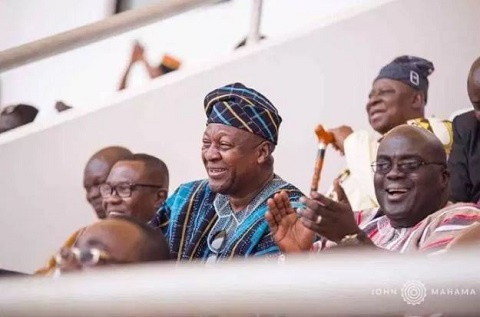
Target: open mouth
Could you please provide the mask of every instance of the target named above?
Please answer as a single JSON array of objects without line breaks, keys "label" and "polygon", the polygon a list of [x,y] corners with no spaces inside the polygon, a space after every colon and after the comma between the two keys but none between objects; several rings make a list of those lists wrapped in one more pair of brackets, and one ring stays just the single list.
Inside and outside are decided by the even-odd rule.
[{"label": "open mouth", "polygon": [[371,111],[370,114],[370,118],[371,120],[375,120],[379,117],[383,115],[386,112],[383,110],[378,109],[378,110]]},{"label": "open mouth", "polygon": [[387,194],[387,197],[389,201],[399,201],[403,200],[406,196],[408,194],[409,190],[408,188],[394,187],[390,188],[388,188],[385,190]]},{"label": "open mouth", "polygon": [[119,216],[123,216],[128,214],[124,211],[108,211],[107,214],[107,216],[112,217]]},{"label": "open mouth", "polygon": [[208,168],[207,171],[209,177],[214,179],[216,178],[220,178],[224,176],[227,172],[227,169],[223,168]]}]

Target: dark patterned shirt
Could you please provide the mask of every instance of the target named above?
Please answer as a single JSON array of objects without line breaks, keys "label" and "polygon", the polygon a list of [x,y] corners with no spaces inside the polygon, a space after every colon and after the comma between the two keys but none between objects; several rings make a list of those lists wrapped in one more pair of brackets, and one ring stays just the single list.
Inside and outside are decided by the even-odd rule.
[{"label": "dark patterned shirt", "polygon": [[[299,199],[303,194],[295,187],[276,175],[248,205],[245,209],[239,212],[233,212],[227,196],[213,192],[208,185],[208,180],[201,180],[181,185],[158,211],[151,223],[153,226],[161,228],[168,242],[173,256],[178,260],[190,260],[198,259],[205,260],[213,253],[217,254],[218,260],[228,260],[235,256],[247,257],[252,256],[276,255],[280,252],[274,241],[264,216],[267,210],[267,199],[282,190],[286,191],[294,207],[300,206]],[[212,248],[212,240],[220,231],[224,231],[226,235],[225,240],[220,249],[216,250]]]}]

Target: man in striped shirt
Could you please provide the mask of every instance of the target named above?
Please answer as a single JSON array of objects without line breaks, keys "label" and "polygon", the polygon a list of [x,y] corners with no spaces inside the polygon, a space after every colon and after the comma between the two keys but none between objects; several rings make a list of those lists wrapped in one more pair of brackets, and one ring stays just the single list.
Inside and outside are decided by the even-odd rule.
[{"label": "man in striped shirt", "polygon": [[[376,162],[373,162],[375,193],[384,216],[374,218],[378,210],[370,210],[354,213],[347,204],[338,203],[314,192],[310,194],[312,198],[301,198],[306,208],[297,210],[297,215],[280,193],[269,201],[269,211],[266,216],[275,240],[284,253],[310,250],[319,251],[329,247],[332,243],[342,245],[375,246],[379,248],[402,253],[419,251],[429,253],[443,252],[466,228],[480,221],[480,209],[474,204],[465,203],[453,204],[448,201],[448,187],[449,173],[446,167],[446,155],[441,142],[431,133],[418,127],[402,125],[391,130],[382,140],[378,150]],[[313,244],[315,234],[323,239]]]}]

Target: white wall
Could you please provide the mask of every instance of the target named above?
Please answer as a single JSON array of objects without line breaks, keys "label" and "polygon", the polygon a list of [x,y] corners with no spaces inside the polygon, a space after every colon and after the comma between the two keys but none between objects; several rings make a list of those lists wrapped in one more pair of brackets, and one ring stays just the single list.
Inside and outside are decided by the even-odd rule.
[{"label": "white wall", "polygon": [[103,19],[113,13],[115,0],[84,0],[80,1],[70,0],[37,0],[33,1],[23,0],[2,0],[0,3],[0,50],[2,50],[31,42],[48,36]]},{"label": "white wall", "polygon": [[[171,191],[182,182],[205,177],[200,158],[200,138],[204,128],[203,97],[212,89],[231,82],[240,81],[263,92],[278,108],[284,120],[275,157],[277,173],[306,191],[309,187],[316,150],[313,130],[316,124],[322,123],[329,127],[347,123],[357,129],[368,127],[364,107],[372,81],[381,66],[398,55],[408,53],[425,57],[434,61],[437,69],[432,76],[428,112],[444,118],[455,109],[469,105],[465,90],[465,79],[470,63],[479,55],[480,47],[477,31],[480,27],[480,2],[472,0],[403,0],[389,3],[373,10],[329,26],[316,28],[284,41],[274,41],[256,48],[243,50],[213,65],[189,72],[180,72],[155,81],[141,90],[124,92],[106,103],[104,108],[84,115],[80,111],[67,113],[54,124],[40,123],[36,126],[20,128],[16,133],[6,134],[0,144],[0,251],[0,267],[30,271],[39,266],[61,243],[68,234],[78,227],[93,220],[93,213],[84,200],[82,186],[82,169],[89,155],[101,147],[112,144],[124,145],[137,152],[147,152],[163,158],[171,169]],[[329,149],[322,184],[324,189],[343,165],[343,159]],[[104,106],[96,103],[93,107]]]},{"label": "white wall", "polygon": [[[29,103],[41,109],[36,121],[56,115],[53,105],[59,99],[78,108],[90,108],[98,106],[98,99],[109,99],[115,92],[130,56],[132,42],[138,38],[146,47],[146,54],[153,64],[158,64],[162,55],[169,52],[183,61],[182,71],[186,71],[231,54],[234,47],[248,32],[252,0],[235,0],[230,2],[203,7],[97,43],[62,54],[0,74],[2,86],[1,106],[18,103]],[[0,50],[34,40],[98,20],[108,15],[113,5],[114,0],[34,0],[0,0]],[[265,0],[262,21],[262,33],[273,39],[278,38],[353,6],[361,6],[373,2],[380,3],[386,0],[294,0]],[[141,68],[133,71],[131,85],[138,87],[148,81],[145,70]]]}]

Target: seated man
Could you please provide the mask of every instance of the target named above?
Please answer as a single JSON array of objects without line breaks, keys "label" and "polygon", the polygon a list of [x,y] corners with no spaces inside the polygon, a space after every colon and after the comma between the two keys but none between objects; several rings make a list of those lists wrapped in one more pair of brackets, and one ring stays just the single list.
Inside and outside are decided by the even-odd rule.
[{"label": "seated man", "polygon": [[[122,158],[117,156],[118,160],[111,169],[107,179],[100,184],[102,179],[101,172],[106,172],[108,165],[106,162],[111,162],[112,154],[125,153],[126,149],[114,147],[103,149],[103,154],[96,157],[91,163],[87,165],[89,173],[87,180],[93,179],[98,181],[89,182],[89,184],[99,184],[95,190],[95,195],[97,191],[101,194],[100,199],[103,199],[103,205],[101,205],[101,211],[106,215],[100,219],[107,217],[112,217],[125,215],[136,219],[141,222],[146,223],[152,218],[156,211],[164,202],[168,194],[169,176],[168,170],[165,164],[158,158],[145,154],[131,154]],[[73,233],[64,243],[63,248],[68,248],[75,244],[83,229],[80,229]],[[46,266],[36,272],[39,274],[46,274],[51,271],[55,264],[55,260],[52,256]],[[96,199],[96,195],[90,196]],[[96,176],[91,179],[90,176]]]},{"label": "seated man", "polygon": [[170,259],[169,249],[165,239],[160,231],[155,230],[146,224],[133,218],[124,216],[118,216],[118,217],[102,220],[84,228],[77,238],[73,246],[69,248],[62,248],[60,252],[55,256],[56,268],[55,274],[85,269],[100,265],[103,266],[111,264],[129,264],[158,261],[165,261]]},{"label": "seated man", "polygon": [[106,215],[102,205],[102,199],[99,188],[107,179],[111,168],[116,162],[129,156],[132,154],[128,149],[117,146],[111,146],[102,149],[95,153],[88,161],[85,167],[84,172],[83,185],[86,192],[86,197],[88,201],[92,206],[98,218],[102,219],[106,217]]},{"label": "seated man", "polygon": [[34,121],[39,111],[35,107],[28,105],[22,104],[18,104],[1,109],[0,114],[0,133],[5,132]]},{"label": "seated man", "polygon": [[105,183],[100,186],[100,190],[103,200],[103,209],[105,210],[107,217],[122,215],[127,215],[145,223],[152,219],[156,211],[162,206],[168,196],[169,176],[168,168],[163,161],[153,156],[145,154],[134,154],[116,162],[112,168]]},{"label": "seated man", "polygon": [[146,58],[144,54],[144,47],[137,41],[136,41],[133,48],[130,61],[124,74],[122,77],[120,85],[118,91],[127,88],[127,82],[131,69],[134,64],[138,62],[143,64],[147,70],[150,78],[153,79],[179,69],[181,62],[172,56],[165,54],[162,59],[161,63],[156,67],[151,65]]},{"label": "seated man", "polygon": [[[299,218],[282,193],[269,200],[269,211],[266,216],[275,240],[283,252],[294,252],[310,250],[313,244],[314,234],[341,245],[368,245],[402,253],[420,251],[428,253],[443,251],[462,231],[480,220],[480,210],[476,205],[467,203],[455,204],[448,202],[448,186],[449,174],[446,168],[446,156],[442,143],[432,134],[423,129],[406,125],[402,125],[391,130],[382,140],[379,147],[376,161],[372,166],[375,172],[374,181],[376,196],[384,215],[373,220],[366,224],[358,226],[358,218],[347,204],[338,203],[314,192],[311,193],[312,199],[302,198],[307,208],[298,210]],[[322,250],[327,244],[321,241],[315,243],[315,249]]]},{"label": "seated man", "polygon": [[274,162],[272,154],[276,146],[281,119],[277,110],[268,99],[258,92],[239,83],[235,83],[212,91],[205,97],[204,106],[207,118],[207,126],[203,135],[202,156],[208,179],[191,182],[180,186],[157,213],[151,224],[163,229],[173,256],[178,260],[190,260],[199,259],[211,261],[230,259],[235,256],[255,256],[279,253],[264,217],[267,207],[267,199],[283,189],[287,192],[287,200],[295,202],[301,197],[301,191],[274,174]]},{"label": "seated man", "polygon": [[[434,133],[443,142],[447,155],[450,151],[452,142],[451,123],[433,118],[425,119],[425,108],[427,100],[429,82],[427,77],[434,71],[433,63],[421,58],[412,56],[401,56],[382,68],[373,83],[366,108],[370,125],[377,132],[383,135],[396,126],[406,123],[422,127]],[[354,131],[348,126],[343,126],[331,130],[335,139],[334,145],[345,156],[348,168],[339,178],[339,182],[349,203],[354,210],[379,207],[375,195],[373,185],[373,175],[370,168],[370,164],[375,158],[378,145],[378,139],[374,138],[366,131]],[[335,194],[329,196],[335,199]]]},{"label": "seated man", "polygon": [[468,94],[474,110],[460,115],[454,118],[453,123],[453,137],[454,139],[451,156],[449,157],[448,166],[451,174],[450,187],[450,197],[452,201],[459,202],[479,202],[480,198],[480,174],[478,171],[480,164],[480,145],[479,147],[480,134],[480,58],[476,58],[478,59],[472,64],[467,81],[467,86]]}]

